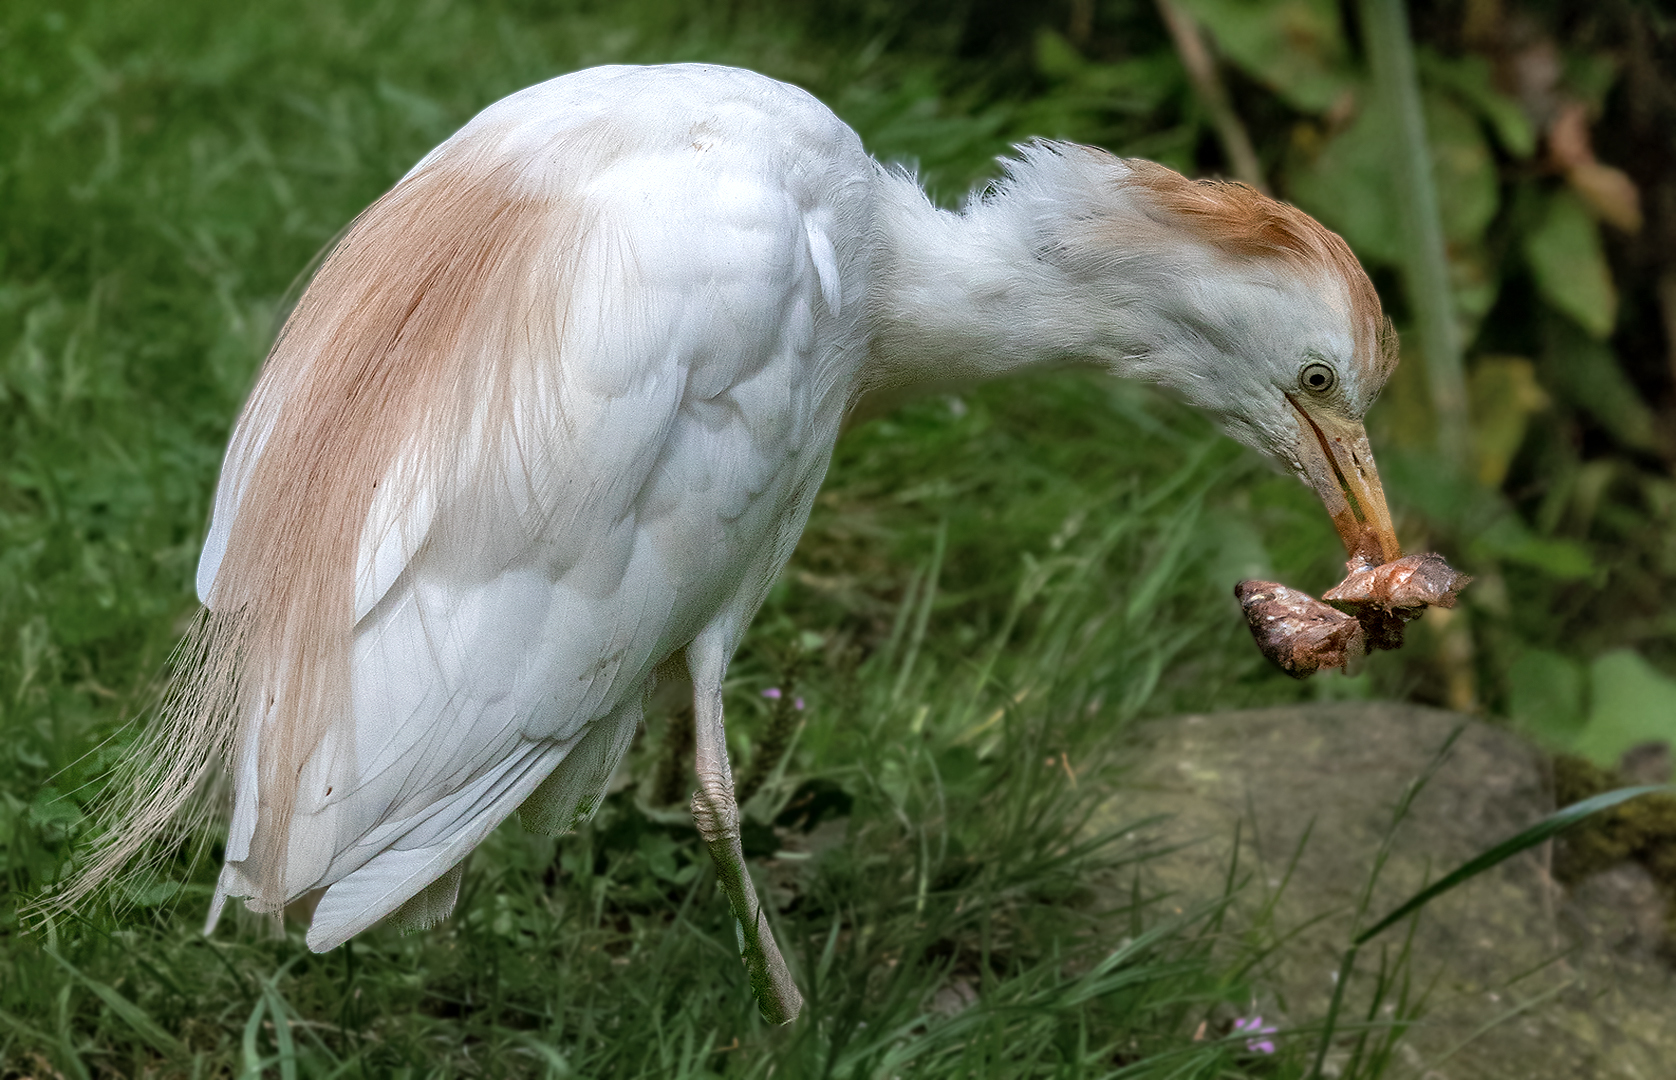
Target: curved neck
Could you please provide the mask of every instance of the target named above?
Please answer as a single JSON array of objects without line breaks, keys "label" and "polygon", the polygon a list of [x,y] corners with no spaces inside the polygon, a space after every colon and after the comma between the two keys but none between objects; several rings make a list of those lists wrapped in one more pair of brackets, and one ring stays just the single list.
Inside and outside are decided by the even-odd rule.
[{"label": "curved neck", "polygon": [[969,205],[958,213],[935,208],[911,178],[891,173],[881,177],[875,226],[879,239],[870,299],[872,334],[865,384],[869,389],[908,384],[959,383],[1018,371],[1094,360],[1124,372],[1126,357],[1145,354],[1155,333],[1150,306],[1117,295],[1090,296],[1088,286],[1042,253],[1051,246],[1048,221],[1063,220],[1063,206],[1034,204],[1033,194],[1012,190]]}]

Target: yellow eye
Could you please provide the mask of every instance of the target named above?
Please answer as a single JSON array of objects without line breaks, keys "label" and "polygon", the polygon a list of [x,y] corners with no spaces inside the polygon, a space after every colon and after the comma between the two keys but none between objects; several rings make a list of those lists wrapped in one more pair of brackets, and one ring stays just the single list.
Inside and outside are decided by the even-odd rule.
[{"label": "yellow eye", "polygon": [[1314,361],[1305,365],[1300,372],[1299,385],[1304,391],[1314,394],[1324,394],[1331,391],[1336,384],[1337,378],[1335,370],[1325,362]]}]

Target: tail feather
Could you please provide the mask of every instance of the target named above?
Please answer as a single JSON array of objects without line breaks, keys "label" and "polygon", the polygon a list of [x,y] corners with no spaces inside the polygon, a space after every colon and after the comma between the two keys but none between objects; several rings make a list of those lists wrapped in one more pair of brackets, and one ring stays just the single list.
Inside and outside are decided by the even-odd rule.
[{"label": "tail feather", "polygon": [[457,903],[466,859],[462,859],[440,877],[418,892],[388,917],[387,921],[404,932],[416,932],[432,928],[447,918]]},{"label": "tail feather", "polygon": [[519,822],[530,831],[554,837],[571,831],[588,822],[595,814],[613,774],[624,754],[641,719],[641,703],[637,698],[593,724],[581,740],[518,809]]},{"label": "tail feather", "polygon": [[[76,909],[120,874],[127,877],[130,895],[148,882],[189,838],[206,836],[206,828],[216,816],[223,764],[232,758],[238,738],[238,657],[246,623],[239,614],[219,614],[201,610],[171,659],[176,674],[162,701],[158,722],[149,726],[126,752],[94,813],[94,855],[67,882],[25,912],[25,917],[41,921]],[[113,899],[120,908],[126,899],[119,893]]]},{"label": "tail feather", "polygon": [[[88,866],[40,906],[40,916],[70,910],[113,881],[138,882],[185,836],[205,825],[217,809],[202,795],[223,768],[236,762],[238,797],[229,847],[256,910],[278,912],[293,898],[289,833],[302,773],[330,733],[353,721],[348,705],[358,559],[374,493],[405,446],[430,447],[409,500],[422,503],[451,482],[469,487],[481,478],[448,472],[500,458],[488,452],[462,467],[449,449],[475,430],[492,439],[510,438],[512,390],[535,351],[550,356],[567,282],[565,258],[534,274],[545,251],[567,251],[579,221],[572,206],[548,191],[518,183],[519,162],[490,152],[494,134],[445,145],[364,214],[327,257],[274,345],[230,449],[199,585],[210,610],[201,613],[175,656],[175,676],[159,716],[128,754],[99,819],[99,840]],[[508,311],[542,314],[506,319]]]}]

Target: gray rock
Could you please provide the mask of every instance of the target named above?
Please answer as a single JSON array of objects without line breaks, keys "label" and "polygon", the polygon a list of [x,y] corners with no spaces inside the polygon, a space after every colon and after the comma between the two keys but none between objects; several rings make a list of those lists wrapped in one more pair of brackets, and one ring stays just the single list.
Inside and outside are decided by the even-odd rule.
[{"label": "gray rock", "polygon": [[[1326,704],[1173,718],[1146,725],[1135,771],[1101,812],[1107,826],[1167,813],[1168,821],[1148,830],[1160,841],[1184,846],[1149,865],[1154,884],[1187,901],[1219,896],[1239,825],[1242,867],[1250,876],[1235,905],[1235,923],[1265,934],[1296,932],[1256,980],[1275,997],[1253,1004],[1267,1016],[1302,1024],[1324,1016],[1355,906],[1399,800],[1458,726],[1463,732],[1400,826],[1362,925],[1368,925],[1435,878],[1552,811],[1543,757],[1514,734],[1456,714],[1396,704]],[[1405,1037],[1394,1074],[1441,1080],[1573,1080],[1596,1077],[1676,1077],[1676,976],[1660,954],[1664,901],[1639,867],[1615,867],[1567,892],[1548,876],[1549,851],[1537,847],[1437,900],[1423,913],[1414,941],[1413,986],[1428,993],[1422,1018]],[[1382,942],[1399,949],[1407,927],[1398,925],[1364,949],[1347,1000],[1352,1018],[1366,1008]],[[1295,853],[1298,865],[1283,891],[1280,883]],[[1263,905],[1279,890],[1269,923]]]}]

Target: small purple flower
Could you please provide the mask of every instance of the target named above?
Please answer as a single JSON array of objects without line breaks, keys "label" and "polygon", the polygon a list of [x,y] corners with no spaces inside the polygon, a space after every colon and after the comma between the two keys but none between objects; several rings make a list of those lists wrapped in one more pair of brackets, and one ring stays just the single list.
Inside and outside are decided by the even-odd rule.
[{"label": "small purple flower", "polygon": [[798,711],[803,711],[805,708],[805,704],[804,700],[800,695],[794,699],[794,708]]},{"label": "small purple flower", "polygon": [[1274,1043],[1270,1038],[1263,1037],[1278,1031],[1277,1027],[1263,1024],[1263,1019],[1260,1015],[1245,1019],[1237,1019],[1233,1026],[1233,1032],[1253,1036],[1246,1040],[1246,1047],[1249,1052],[1271,1055],[1277,1050]]},{"label": "small purple flower", "polygon": [[782,697],[782,690],[778,687],[770,687],[761,691],[761,696],[768,699],[777,700]]}]

